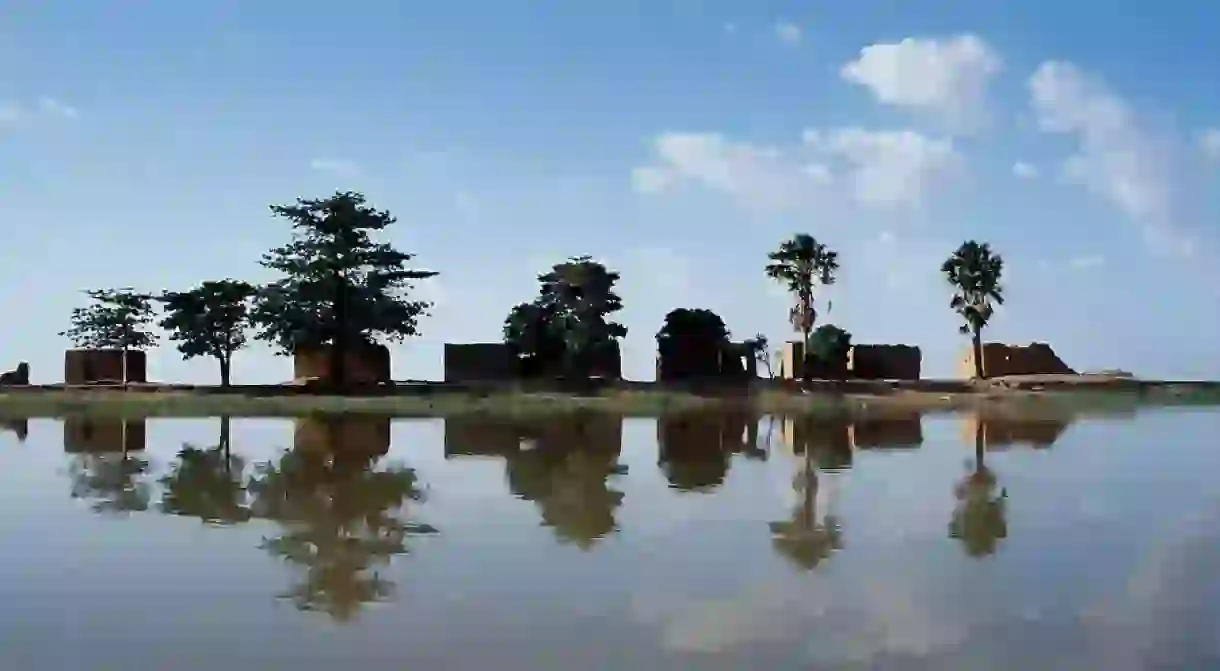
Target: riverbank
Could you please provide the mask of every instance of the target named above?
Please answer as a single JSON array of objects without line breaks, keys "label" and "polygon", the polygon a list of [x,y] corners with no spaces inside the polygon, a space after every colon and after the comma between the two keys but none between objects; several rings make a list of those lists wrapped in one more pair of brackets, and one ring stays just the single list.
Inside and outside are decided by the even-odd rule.
[{"label": "riverbank", "polygon": [[500,385],[466,386],[436,384],[400,385],[343,397],[293,386],[205,387],[145,384],[122,388],[45,386],[0,388],[0,417],[25,417],[106,414],[130,416],[291,416],[316,413],[355,413],[415,417],[481,414],[509,416],[601,412],[630,416],[646,416],[685,411],[728,411],[786,415],[920,413],[966,411],[999,404],[1018,412],[1087,412],[1124,411],[1144,406],[1220,405],[1220,382],[1157,382],[1097,376],[1026,376],[977,382],[924,380],[911,382],[852,381],[815,381],[803,389],[766,380],[750,387],[714,386],[693,387],[624,382],[576,391]]}]

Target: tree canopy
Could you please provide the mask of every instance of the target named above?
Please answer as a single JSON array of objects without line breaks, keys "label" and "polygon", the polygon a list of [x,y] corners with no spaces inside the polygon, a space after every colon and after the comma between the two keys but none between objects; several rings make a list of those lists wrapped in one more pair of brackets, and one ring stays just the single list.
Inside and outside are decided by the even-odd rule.
[{"label": "tree canopy", "polygon": [[656,337],[658,344],[662,347],[687,341],[696,341],[710,343],[727,343],[730,337],[730,333],[722,318],[713,311],[706,309],[677,308],[669,312],[665,317],[664,322]]},{"label": "tree canopy", "polygon": [[251,317],[260,328],[256,338],[275,344],[282,354],[292,354],[299,345],[333,345],[332,376],[341,384],[345,379],[342,352],[348,346],[385,340],[397,342],[419,334],[418,321],[428,314],[431,302],[410,298],[415,281],[436,276],[436,272],[410,268],[414,254],[399,251],[389,243],[375,241],[373,234],[382,232],[398,221],[389,213],[367,205],[363,194],[347,191],[321,199],[299,199],[293,205],[271,205],[272,213],[292,223],[293,240],[264,254],[261,265],[282,274],[282,278],[262,288]]},{"label": "tree canopy", "polygon": [[169,339],[178,343],[177,349],[186,360],[199,356],[212,356],[220,363],[221,383],[223,387],[229,387],[232,354],[246,345],[246,330],[250,323],[251,300],[256,294],[256,288],[247,282],[228,279],[217,281],[206,281],[186,292],[165,292],[160,298],[165,307],[165,316],[160,323],[161,327],[169,332]]},{"label": "tree canopy", "polygon": [[70,318],[70,328],[58,334],[69,338],[77,348],[142,350],[156,345],[157,335],[148,329],[155,318],[151,295],[136,292],[131,288],[88,290],[84,292],[93,303],[86,307],[73,309]]},{"label": "tree canopy", "polygon": [[804,345],[809,346],[809,337],[817,318],[814,293],[817,286],[828,286],[835,283],[839,267],[838,254],[808,234],[800,233],[781,243],[778,249],[768,255],[770,262],[765,269],[767,276],[781,283],[794,295],[795,303],[789,313],[789,320],[795,330],[802,334]]}]

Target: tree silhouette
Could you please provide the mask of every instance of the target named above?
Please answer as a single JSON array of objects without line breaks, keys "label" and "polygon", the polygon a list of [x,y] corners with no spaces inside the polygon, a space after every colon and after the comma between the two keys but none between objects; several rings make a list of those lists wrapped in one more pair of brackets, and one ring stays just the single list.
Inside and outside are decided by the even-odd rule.
[{"label": "tree silhouette", "polygon": [[230,525],[249,521],[251,514],[247,501],[245,478],[245,461],[239,456],[232,456],[230,446],[230,417],[221,417],[220,437],[215,447],[201,448],[185,443],[169,473],[159,480],[163,489],[161,511],[167,514],[197,518],[205,523],[219,525]]},{"label": "tree silhouette", "polygon": [[410,537],[437,532],[434,527],[407,519],[406,504],[424,499],[414,470],[394,463],[377,469],[376,465],[384,451],[377,447],[343,442],[341,421],[358,422],[358,417],[346,420],[322,419],[334,440],[321,449],[296,447],[282,455],[277,461],[258,464],[248,486],[252,498],[252,516],[277,522],[285,532],[264,541],[263,549],[300,569],[304,576],[282,597],[291,600],[301,610],[326,612],[339,622],[354,618],[364,603],[386,600],[393,594],[395,583],[381,576],[379,569],[388,566],[394,556],[406,554]]},{"label": "tree silhouette", "polygon": [[71,497],[92,500],[91,508],[97,513],[122,515],[149,510],[151,490],[145,479],[149,471],[149,460],[122,452],[116,453],[91,453],[74,455],[69,465],[69,476],[72,482]]},{"label": "tree silhouette", "polygon": [[997,478],[985,465],[986,442],[984,425],[981,421],[976,424],[974,469],[953,489],[957,502],[949,527],[949,536],[959,540],[968,556],[979,558],[992,555],[997,551],[1000,540],[1007,537],[1007,522],[1006,518],[1007,492],[1003,488],[996,496]]},{"label": "tree silhouette", "polygon": [[257,290],[247,282],[228,279],[218,281],[206,281],[186,292],[166,292],[158,299],[164,304],[166,315],[158,324],[170,333],[169,340],[178,342],[177,348],[185,360],[200,356],[211,356],[219,362],[221,387],[229,387],[233,353],[246,345],[246,330],[251,324],[250,312],[251,302]]},{"label": "tree silhouette", "polygon": [[59,334],[70,339],[76,347],[122,350],[122,382],[125,387],[128,381],[127,360],[129,350],[146,350],[156,344],[157,335],[148,329],[153,322],[155,313],[151,295],[135,292],[131,287],[115,289],[88,290],[84,292],[94,304],[84,308],[75,308],[71,311],[69,328]]},{"label": "tree silhouette", "polygon": [[801,334],[804,347],[808,349],[810,342],[810,335],[817,318],[814,293],[817,286],[828,286],[834,284],[839,267],[838,254],[808,234],[800,233],[781,243],[779,248],[768,255],[770,262],[765,269],[767,276],[785,285],[788,291],[794,295],[795,305],[790,311],[789,320],[795,330]]},{"label": "tree silhouette", "polygon": [[1001,283],[1003,260],[1001,256],[992,252],[988,244],[971,240],[963,243],[942,265],[941,270],[955,292],[950,305],[966,322],[959,328],[962,334],[971,334],[976,377],[982,379],[986,374],[983,363],[981,332],[994,313],[994,305],[1002,305],[1004,301]]}]

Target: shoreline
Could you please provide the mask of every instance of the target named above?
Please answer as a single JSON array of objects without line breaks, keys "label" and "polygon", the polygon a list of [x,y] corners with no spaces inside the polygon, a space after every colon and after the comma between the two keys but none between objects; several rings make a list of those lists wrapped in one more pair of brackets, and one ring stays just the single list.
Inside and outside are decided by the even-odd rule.
[{"label": "shoreline", "polygon": [[340,396],[304,386],[284,385],[210,386],[134,384],[125,390],[115,386],[70,387],[51,385],[0,388],[0,417],[53,417],[86,414],[114,414],[137,417],[261,417],[343,413],[372,414],[409,418],[440,417],[454,415],[531,416],[594,412],[643,417],[676,412],[743,412],[779,415],[868,415],[969,412],[995,408],[1019,414],[1105,413],[1166,406],[1220,406],[1220,382],[1150,381],[1099,376],[1026,376],[983,381],[929,380],[900,382],[863,380],[814,381],[804,387],[767,380],[752,385],[698,384],[685,385],[627,382],[600,383],[583,390],[562,389],[555,385],[492,384],[470,385],[423,383],[368,389]]}]

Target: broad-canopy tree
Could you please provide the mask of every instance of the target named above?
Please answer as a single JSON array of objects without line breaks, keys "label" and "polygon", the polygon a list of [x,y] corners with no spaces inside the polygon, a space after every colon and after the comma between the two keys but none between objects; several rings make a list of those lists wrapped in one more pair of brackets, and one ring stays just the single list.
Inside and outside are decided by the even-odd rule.
[{"label": "broad-canopy tree", "polygon": [[795,331],[802,334],[802,342],[808,349],[812,330],[817,318],[815,303],[815,291],[818,286],[828,286],[835,283],[839,268],[838,253],[819,242],[812,235],[800,233],[781,243],[778,249],[768,255],[770,262],[765,269],[767,276],[783,284],[795,299],[795,304],[790,311],[789,320]]},{"label": "broad-canopy tree", "polygon": [[591,369],[594,350],[627,335],[627,327],[609,319],[610,315],[622,309],[622,300],[614,291],[620,275],[588,256],[576,256],[553,266],[551,270],[538,276],[540,287],[538,296],[532,303],[515,306],[506,320],[504,331],[505,341],[522,357],[540,357],[558,342],[562,342],[562,355],[565,373],[573,377],[587,377]]},{"label": "broad-canopy tree", "polygon": [[323,199],[298,199],[293,205],[271,205],[272,213],[291,222],[293,237],[289,243],[265,253],[260,264],[284,276],[261,289],[251,317],[261,329],[255,337],[278,346],[281,354],[290,355],[301,345],[331,345],[331,381],[341,386],[347,379],[343,353],[350,347],[376,342],[379,337],[395,343],[419,334],[418,321],[429,313],[430,301],[410,299],[414,281],[434,277],[439,273],[410,268],[414,254],[398,251],[389,243],[375,241],[373,234],[380,233],[398,221],[388,212],[369,207],[363,194],[343,190]]},{"label": "broad-canopy tree", "polygon": [[544,369],[549,362],[560,361],[565,353],[565,343],[561,334],[554,324],[554,310],[534,302],[517,304],[510,312],[503,325],[503,338],[515,354],[524,373],[532,375]]},{"label": "broad-canopy tree", "polygon": [[222,388],[230,386],[231,363],[234,352],[244,347],[247,341],[245,332],[250,325],[251,301],[256,294],[256,288],[247,282],[229,279],[217,281],[206,281],[186,292],[164,292],[159,299],[164,305],[165,315],[159,325],[169,333],[169,340],[178,342],[177,350],[187,359],[202,356],[212,356],[219,362]]},{"label": "broad-canopy tree", "polygon": [[[722,318],[711,310],[698,308],[678,308],[671,311],[665,316],[663,324],[656,335],[658,351],[668,366],[684,362],[681,357],[674,357],[678,352],[701,352],[708,356],[722,352],[729,343],[730,333]],[[708,373],[712,371],[675,369],[672,371],[681,377]]]},{"label": "broad-canopy tree", "polygon": [[852,337],[850,333],[834,324],[822,324],[811,333],[809,343],[809,352],[822,361],[838,363],[846,363],[847,357],[850,350]]},{"label": "broad-canopy tree", "polygon": [[993,315],[995,306],[1004,303],[1002,282],[1003,260],[999,254],[993,252],[988,244],[970,240],[963,243],[942,265],[941,270],[954,291],[950,306],[961,316],[965,323],[960,328],[960,333],[971,334],[976,378],[985,378],[981,333]]},{"label": "broad-canopy tree", "polygon": [[118,349],[123,351],[122,381],[125,386],[128,380],[127,355],[130,350],[146,350],[157,343],[157,335],[149,329],[155,318],[152,295],[137,292],[128,286],[123,288],[90,290],[83,291],[93,303],[86,307],[73,309],[70,318],[70,327],[58,334],[70,339],[75,347],[91,349]]}]

